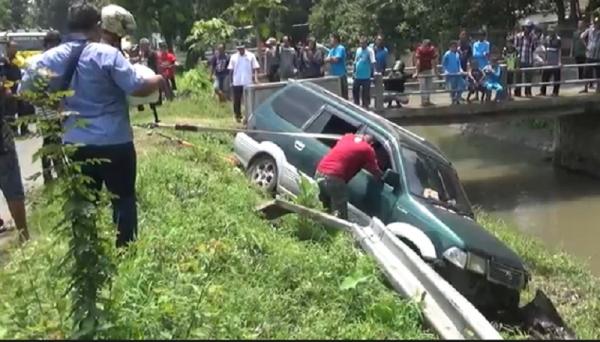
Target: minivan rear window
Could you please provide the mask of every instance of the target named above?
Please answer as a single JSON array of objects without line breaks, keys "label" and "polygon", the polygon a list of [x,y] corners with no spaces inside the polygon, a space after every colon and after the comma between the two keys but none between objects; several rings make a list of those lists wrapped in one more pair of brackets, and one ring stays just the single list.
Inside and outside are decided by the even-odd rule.
[{"label": "minivan rear window", "polygon": [[282,118],[300,129],[314,114],[316,114],[325,103],[324,101],[314,94],[307,90],[297,86],[288,86],[281,94],[274,99],[271,105],[275,113]]}]

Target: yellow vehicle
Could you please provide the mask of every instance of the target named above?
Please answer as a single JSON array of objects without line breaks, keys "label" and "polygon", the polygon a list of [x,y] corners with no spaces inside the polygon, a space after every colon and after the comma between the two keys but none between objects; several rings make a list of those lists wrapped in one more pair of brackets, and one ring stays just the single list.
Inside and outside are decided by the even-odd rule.
[{"label": "yellow vehicle", "polygon": [[6,31],[0,32],[0,56],[5,56],[8,42],[12,40],[17,43],[18,49],[17,57],[15,62],[21,67],[25,67],[26,61],[33,56],[37,55],[43,51],[43,41],[48,30],[41,30],[29,31],[19,30],[17,31]]}]

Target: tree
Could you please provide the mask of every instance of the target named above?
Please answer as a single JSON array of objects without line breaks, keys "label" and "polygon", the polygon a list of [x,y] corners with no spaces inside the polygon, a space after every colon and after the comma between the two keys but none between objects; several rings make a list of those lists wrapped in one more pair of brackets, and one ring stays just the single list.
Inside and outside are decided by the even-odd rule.
[{"label": "tree", "polygon": [[10,0],[11,25],[15,28],[23,28],[27,14],[27,6],[28,8],[27,0]]},{"label": "tree", "polygon": [[226,10],[224,14],[233,22],[242,25],[252,25],[255,30],[257,42],[257,46],[260,45],[261,38],[265,38],[269,34],[270,28],[267,20],[277,13],[286,11],[287,7],[283,5],[282,0],[240,0],[234,2],[234,4]]},{"label": "tree", "polygon": [[10,0],[0,0],[0,28],[7,28],[9,25],[11,16],[11,12],[9,4]]},{"label": "tree", "polygon": [[[202,20],[195,22],[190,33],[185,42],[188,47],[188,56],[203,56],[206,51],[211,48],[220,43],[225,43],[233,34],[236,28],[219,18],[213,18],[209,20]],[[190,60],[188,64],[190,67],[196,64],[197,58],[194,61]]]}]

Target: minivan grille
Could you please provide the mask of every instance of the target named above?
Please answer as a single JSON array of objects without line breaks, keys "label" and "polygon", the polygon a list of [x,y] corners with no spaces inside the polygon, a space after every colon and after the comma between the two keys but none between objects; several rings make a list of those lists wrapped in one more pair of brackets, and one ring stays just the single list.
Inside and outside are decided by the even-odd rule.
[{"label": "minivan grille", "polygon": [[525,276],[523,272],[499,263],[490,260],[488,271],[488,277],[489,281],[511,288],[519,290],[523,288],[525,280]]}]

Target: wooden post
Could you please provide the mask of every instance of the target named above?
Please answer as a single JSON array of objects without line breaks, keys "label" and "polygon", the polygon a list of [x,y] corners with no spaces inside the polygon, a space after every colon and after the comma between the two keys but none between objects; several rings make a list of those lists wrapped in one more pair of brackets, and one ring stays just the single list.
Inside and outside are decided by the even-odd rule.
[{"label": "wooden post", "polygon": [[374,95],[375,101],[375,111],[378,112],[382,111],[384,108],[384,91],[383,74],[378,73],[374,75],[374,87],[375,97]]}]

